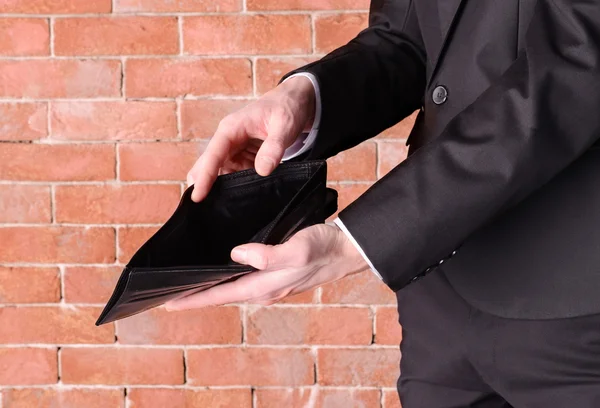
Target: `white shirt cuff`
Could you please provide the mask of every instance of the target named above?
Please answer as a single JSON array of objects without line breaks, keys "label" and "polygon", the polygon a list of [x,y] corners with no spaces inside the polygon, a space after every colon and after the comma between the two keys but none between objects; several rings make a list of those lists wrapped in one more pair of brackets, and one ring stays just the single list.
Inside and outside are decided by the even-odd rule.
[{"label": "white shirt cuff", "polygon": [[339,217],[332,221],[341,229],[358,251],[365,260],[371,269],[374,274],[381,280],[383,280],[380,274],[366,255],[358,243],[353,237],[343,223]]},{"label": "white shirt cuff", "polygon": [[311,149],[316,139],[319,127],[321,116],[321,99],[319,86],[315,76],[311,73],[301,72],[302,73],[297,73],[290,76],[283,81],[284,82],[291,78],[298,76],[303,76],[309,79],[314,87],[315,95],[315,116],[311,130],[307,133],[305,132],[298,136],[295,142],[284,152],[283,161],[289,160],[302,154]]}]

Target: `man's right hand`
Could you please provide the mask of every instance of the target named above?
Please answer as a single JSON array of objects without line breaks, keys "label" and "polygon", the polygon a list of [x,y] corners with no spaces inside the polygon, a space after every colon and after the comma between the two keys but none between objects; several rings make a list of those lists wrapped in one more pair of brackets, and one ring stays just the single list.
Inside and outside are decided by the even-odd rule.
[{"label": "man's right hand", "polygon": [[265,176],[271,173],[281,161],[285,151],[296,139],[302,131],[310,129],[315,116],[315,94],[313,85],[307,77],[297,76],[285,81],[259,99],[238,111],[227,116],[222,120],[204,152],[189,172],[187,178],[188,185],[195,184],[191,199],[197,203],[206,197],[218,175],[255,167],[258,174]]}]

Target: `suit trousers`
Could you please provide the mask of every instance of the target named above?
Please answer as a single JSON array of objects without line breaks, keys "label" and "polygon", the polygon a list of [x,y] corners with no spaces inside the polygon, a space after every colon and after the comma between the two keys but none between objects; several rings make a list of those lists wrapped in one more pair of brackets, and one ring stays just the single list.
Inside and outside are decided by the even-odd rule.
[{"label": "suit trousers", "polygon": [[398,390],[403,408],[600,408],[600,314],[561,319],[527,320],[501,318],[473,308],[454,290],[442,271],[439,269],[397,292],[398,306],[403,335],[401,346],[401,374],[398,381]]}]

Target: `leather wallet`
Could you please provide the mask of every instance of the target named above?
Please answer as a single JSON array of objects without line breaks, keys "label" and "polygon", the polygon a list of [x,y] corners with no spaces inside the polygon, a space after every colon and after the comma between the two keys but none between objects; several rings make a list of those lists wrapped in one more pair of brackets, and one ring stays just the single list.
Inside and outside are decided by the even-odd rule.
[{"label": "leather wallet", "polygon": [[233,262],[230,257],[230,252],[235,246],[246,243],[262,243],[272,245],[282,243],[299,230],[315,224],[322,223],[337,210],[337,191],[326,187],[327,166],[325,161],[307,161],[303,162],[282,163],[270,176],[261,177],[252,169],[219,176],[205,199],[198,203],[191,201],[192,186],[187,189],[173,215],[134,255],[124,269],[109,300],[95,324],[100,325],[124,318],[163,304],[169,300],[186,296],[235,279],[257,270],[251,267]]}]

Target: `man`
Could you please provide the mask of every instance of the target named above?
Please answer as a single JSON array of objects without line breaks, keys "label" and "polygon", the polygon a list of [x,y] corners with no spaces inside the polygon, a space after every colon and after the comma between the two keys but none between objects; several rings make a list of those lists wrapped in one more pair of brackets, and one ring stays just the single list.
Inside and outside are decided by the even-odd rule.
[{"label": "man", "polygon": [[262,269],[235,282],[168,304],[172,310],[249,300],[267,304],[369,267],[397,294],[403,329],[402,368],[398,389],[404,408],[505,407],[600,408],[600,259],[598,253],[600,210],[600,158],[594,145],[600,136],[600,0],[376,0],[371,3],[370,26],[350,42],[320,60],[288,74],[283,82],[260,99],[223,120],[208,147],[189,174],[189,182],[195,184],[193,200],[203,199],[217,175],[254,166],[261,175],[269,174],[282,159],[300,160],[330,157],[382,132],[414,111],[421,110],[409,139],[409,157],[340,214],[334,225],[319,225],[304,230],[281,246],[246,245],[233,250],[232,259]]}]

